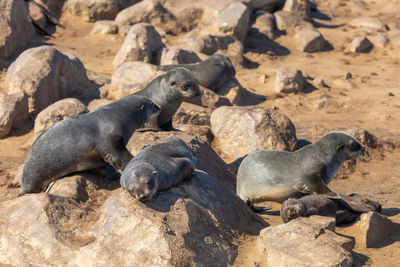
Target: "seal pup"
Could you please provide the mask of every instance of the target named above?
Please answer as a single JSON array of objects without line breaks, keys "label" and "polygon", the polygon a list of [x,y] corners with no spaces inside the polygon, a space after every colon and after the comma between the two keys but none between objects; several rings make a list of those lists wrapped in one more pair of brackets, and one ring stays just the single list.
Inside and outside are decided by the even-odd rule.
[{"label": "seal pup", "polygon": [[131,160],[122,173],[120,181],[122,187],[135,198],[143,202],[151,200],[155,194],[159,191],[165,190],[178,185],[185,179],[192,175],[195,167],[195,165],[191,150],[183,140],[177,137],[173,137],[157,143],[147,146],[141,151]]},{"label": "seal pup", "polygon": [[133,157],[125,146],[134,131],[144,122],[159,114],[160,108],[150,100],[142,96],[130,95],[119,100],[88,113],[76,116],[59,122],[46,129],[34,142],[28,153],[24,166],[21,182],[20,195],[28,193],[38,193],[42,191],[53,181],[70,173],[103,167],[109,164],[121,172]]},{"label": "seal pup", "polygon": [[270,201],[275,201],[281,203],[290,197],[299,197],[310,194],[323,194],[335,198],[340,198],[337,194],[331,191],[327,186],[342,165],[344,161],[348,160],[359,155],[362,147],[355,139],[350,136],[340,132],[330,132],[325,135],[315,143],[304,147],[294,152],[284,151],[262,150],[255,151],[249,154],[242,162],[239,167],[237,177],[237,195],[251,207],[255,202]]},{"label": "seal pup", "polygon": [[341,196],[341,199],[331,199],[322,195],[306,195],[299,199],[294,199],[290,198],[281,205],[280,216],[285,223],[293,219],[300,217],[308,217],[314,215],[333,217],[336,219],[336,225],[340,224],[349,223],[355,220],[362,213],[366,213],[372,211],[377,212],[381,212],[381,205],[378,203],[365,198],[356,194],[352,194],[348,196]]},{"label": "seal pup", "polygon": [[142,90],[134,94],[136,95],[143,96],[150,99],[161,108],[160,113],[156,120],[153,120],[139,128],[143,131],[148,129],[155,130],[161,129],[164,130],[173,130],[172,121],[173,116],[180,106],[184,99],[188,98],[192,98],[200,94],[200,90],[196,79],[190,71],[184,68],[178,67],[180,68],[175,68],[165,74],[159,76],[152,81]]},{"label": "seal pup", "polygon": [[215,91],[222,87],[226,82],[235,76],[236,71],[232,63],[228,57],[224,55],[220,54],[216,54],[203,61],[195,63],[188,64],[170,65],[159,66],[159,70],[167,71],[171,70],[177,67],[183,67],[191,71],[197,80],[199,84],[211,90]]}]

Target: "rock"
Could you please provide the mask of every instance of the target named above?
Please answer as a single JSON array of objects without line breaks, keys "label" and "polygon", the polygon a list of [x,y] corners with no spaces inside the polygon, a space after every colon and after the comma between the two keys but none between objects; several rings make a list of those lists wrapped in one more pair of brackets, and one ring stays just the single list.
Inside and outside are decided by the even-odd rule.
[{"label": "rock", "polygon": [[258,13],[256,19],[256,20],[252,27],[258,29],[258,32],[266,36],[271,40],[275,39],[275,22],[274,15],[269,13]]},{"label": "rock", "polygon": [[275,82],[275,91],[278,93],[289,93],[301,91],[304,87],[306,83],[306,81],[302,74],[301,70],[284,68],[279,68],[276,75]]},{"label": "rock", "polygon": [[118,26],[114,21],[106,20],[102,20],[100,21],[96,21],[91,32],[91,34],[99,34],[104,35],[113,34],[117,34],[118,32]]},{"label": "rock", "polygon": [[180,124],[189,124],[201,126],[210,126],[210,118],[212,111],[212,109],[189,103],[185,102],[183,102],[175,114],[173,118],[173,123]]},{"label": "rock", "polygon": [[258,149],[289,150],[295,147],[296,139],[296,134],[295,127],[288,117],[275,110],[252,106],[244,107],[231,107],[223,106],[212,112],[210,120],[213,133],[216,138],[216,145],[221,149],[223,153],[234,159],[244,156],[251,152]]},{"label": "rock", "polygon": [[93,238],[80,236],[78,230],[80,219],[85,212],[74,205],[68,200],[43,193],[28,195],[0,203],[0,263],[5,264],[23,266],[34,264],[45,266],[56,265],[67,265],[75,255],[76,252],[71,243],[75,241],[77,247],[84,245],[93,241]]},{"label": "rock", "polygon": [[378,34],[375,38],[375,40],[374,45],[381,48],[385,48],[389,41],[388,36],[387,38],[386,34]]},{"label": "rock", "polygon": [[400,224],[395,223],[386,217],[375,212],[369,212],[361,215],[360,220],[355,224],[353,232],[357,231],[355,236],[357,243],[364,247],[368,248],[376,245],[387,238],[393,233],[400,230]]},{"label": "rock", "polygon": [[179,2],[178,6],[173,6],[171,10],[176,20],[172,20],[173,23],[166,29],[170,34],[175,35],[184,32],[189,32],[197,27],[200,28],[203,26],[198,24],[204,24],[205,17],[209,15],[210,12],[205,12],[211,8],[207,6],[189,5],[185,6],[183,2]]},{"label": "rock", "polygon": [[90,111],[92,111],[102,106],[107,105],[113,102],[111,100],[103,99],[95,99],[93,100],[88,104],[87,109]]},{"label": "rock", "polygon": [[283,9],[285,11],[287,11],[297,15],[299,17],[304,20],[311,20],[310,14],[311,10],[311,7],[310,0],[286,0]]},{"label": "rock", "polygon": [[1,28],[0,37],[0,59],[6,59],[10,58],[14,56],[29,44],[33,42],[36,35],[34,28],[29,18],[29,14],[24,1],[22,0],[0,0],[0,30]]},{"label": "rock", "polygon": [[37,116],[35,120],[34,129],[34,137],[35,139],[45,130],[56,123],[65,119],[73,117],[82,114],[89,112],[86,106],[82,102],[77,99],[73,98],[67,98],[56,102],[52,104],[40,112]]},{"label": "rock", "polygon": [[139,91],[145,88],[152,80],[164,72],[158,71],[157,66],[150,64],[142,62],[134,61],[127,61],[118,67],[112,76],[111,83],[111,88],[108,92],[108,98],[115,100],[119,99],[125,96]]},{"label": "rock", "polygon": [[252,0],[251,3],[252,8],[255,9],[260,9],[264,11],[272,13],[275,9],[279,1],[280,0]]},{"label": "rock", "polygon": [[44,29],[46,29],[47,25],[48,25],[46,16],[43,13],[39,6],[35,4],[32,2],[28,2],[28,5],[29,15],[32,21]]},{"label": "rock", "polygon": [[96,89],[88,79],[85,68],[81,61],[72,54],[66,53],[65,55],[53,47],[47,46],[39,46],[41,47],[32,48],[25,51],[11,64],[7,71],[6,80],[8,87],[8,93],[13,93],[24,92],[28,95],[29,113],[36,114],[51,104],[61,99],[69,97],[75,97],[82,100],[92,97],[95,93]]},{"label": "rock", "polygon": [[149,23],[155,26],[161,26],[171,20],[175,19],[173,15],[162,5],[160,1],[156,0],[143,0],[119,12],[115,19],[115,22],[120,25],[134,25],[140,23]]},{"label": "rock", "polygon": [[218,94],[226,96],[231,102],[233,105],[238,106],[244,106],[255,105],[265,101],[266,100],[265,96],[255,94],[242,87],[242,85],[238,82],[236,78],[233,78],[226,82],[224,86],[218,90],[217,91]]},{"label": "rock", "polygon": [[68,9],[70,13],[74,15],[83,17],[86,21],[109,20],[113,20],[118,13],[119,9],[119,5],[118,0],[68,0]]},{"label": "rock", "polygon": [[373,45],[366,36],[358,36],[354,38],[351,44],[350,49],[351,52],[360,53],[367,53],[371,51],[373,47]]},{"label": "rock", "polygon": [[214,136],[212,133],[211,127],[209,126],[204,126],[189,124],[175,124],[174,127],[178,130],[184,132],[189,135],[195,136],[196,137],[202,142],[207,142],[209,145],[214,140]]},{"label": "rock", "polygon": [[179,46],[172,46],[163,49],[161,59],[161,64],[159,65],[169,65],[182,64],[186,64],[200,62],[201,60],[195,52],[191,50],[186,49],[181,46],[177,45]]},{"label": "rock", "polygon": [[329,44],[324,38],[320,32],[313,28],[304,28],[302,29],[296,33],[297,45],[300,50],[300,51],[307,52],[318,52],[327,50],[329,48]]},{"label": "rock", "polygon": [[120,49],[113,60],[113,64],[115,68],[116,68],[126,61],[141,61],[152,64],[159,65],[163,48],[164,46],[159,35],[152,25],[145,23],[138,23],[133,26],[129,31]]},{"label": "rock", "polygon": [[341,78],[333,80],[333,84],[334,86],[340,89],[354,89],[356,86],[353,82],[348,79],[339,79]]},{"label": "rock", "polygon": [[281,10],[274,13],[275,20],[276,24],[278,30],[282,31],[286,31],[297,26],[305,24],[305,21],[295,14],[287,11]]},{"label": "rock", "polygon": [[105,201],[99,212],[99,218],[92,230],[96,240],[86,246],[80,248],[78,255],[73,260],[72,265],[93,266],[104,266],[113,265],[124,266],[128,265],[137,266],[181,266],[194,264],[207,266],[233,264],[237,251],[237,246],[233,241],[241,234],[255,233],[262,224],[258,216],[251,212],[242,201],[213,178],[203,173],[197,172],[192,178],[186,180],[179,186],[160,193],[153,199],[145,204],[136,200],[123,190],[118,191]]},{"label": "rock", "polygon": [[10,180],[9,187],[13,187],[18,188],[20,187],[23,171],[24,164],[21,164],[18,168],[15,174],[15,175],[11,181]]},{"label": "rock", "polygon": [[186,133],[173,131],[175,132],[135,132],[129,141],[126,147],[133,155],[137,155],[141,151],[143,147],[175,136],[180,138],[186,142],[191,149],[195,162],[196,169],[203,171],[216,179],[227,187],[230,191],[235,192],[236,179],[229,170],[226,164],[211,147],[208,143]]},{"label": "rock", "polygon": [[60,1],[48,0],[35,0],[35,2],[39,4],[45,8],[52,16],[57,18],[60,17],[64,4],[64,0]]},{"label": "rock", "polygon": [[228,98],[217,94],[213,91],[209,89],[202,86],[198,86],[200,87],[200,96],[198,96],[194,98],[185,100],[187,102],[202,106],[207,107],[214,109],[221,106],[232,106],[232,104]]},{"label": "rock", "polygon": [[218,27],[221,32],[229,35],[230,34],[236,37],[238,40],[243,42],[246,36],[248,30],[250,15],[250,11],[247,6],[239,2],[230,4],[227,8],[222,11],[217,20]]},{"label": "rock", "polygon": [[386,31],[386,25],[379,20],[378,18],[366,17],[357,17],[359,18],[354,18],[354,19],[350,21],[349,25],[354,27],[361,28],[366,28],[367,30],[378,31]]},{"label": "rock", "polygon": [[8,136],[14,126],[15,127],[21,126],[28,117],[28,103],[26,95],[22,91],[14,94],[6,94],[0,93],[0,138],[4,138],[4,137]]},{"label": "rock", "polygon": [[352,266],[352,258],[351,253],[353,244],[352,240],[334,233],[335,222],[334,218],[318,216],[312,216],[309,218],[298,218],[287,223],[276,226],[271,226],[262,230],[259,236],[259,240],[260,248],[264,254],[265,263],[269,266]]}]

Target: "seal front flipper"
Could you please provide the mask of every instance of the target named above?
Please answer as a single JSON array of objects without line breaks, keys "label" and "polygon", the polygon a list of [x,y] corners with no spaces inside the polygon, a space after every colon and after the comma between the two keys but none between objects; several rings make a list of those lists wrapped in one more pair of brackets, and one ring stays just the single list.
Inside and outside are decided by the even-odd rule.
[{"label": "seal front flipper", "polygon": [[321,195],[323,195],[329,198],[334,199],[341,199],[340,195],[330,190],[324,182],[320,173],[310,175],[309,180],[308,178],[309,183],[308,187],[312,194]]},{"label": "seal front flipper", "polygon": [[104,160],[111,165],[118,171],[122,172],[133,157],[133,155],[126,149],[124,140],[122,136],[118,135],[111,135],[106,138],[105,143],[102,147],[100,154],[102,154]]}]

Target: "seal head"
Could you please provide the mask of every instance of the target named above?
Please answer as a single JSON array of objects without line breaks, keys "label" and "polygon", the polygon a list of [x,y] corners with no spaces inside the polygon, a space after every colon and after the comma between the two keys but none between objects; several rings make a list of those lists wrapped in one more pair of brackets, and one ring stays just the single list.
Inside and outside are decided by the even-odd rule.
[{"label": "seal head", "polygon": [[165,81],[168,82],[168,88],[170,88],[170,94],[175,94],[181,98],[181,99],[186,98],[191,98],[200,95],[200,90],[197,81],[192,72],[185,68],[181,67],[177,67],[166,74],[165,73],[166,77]]}]

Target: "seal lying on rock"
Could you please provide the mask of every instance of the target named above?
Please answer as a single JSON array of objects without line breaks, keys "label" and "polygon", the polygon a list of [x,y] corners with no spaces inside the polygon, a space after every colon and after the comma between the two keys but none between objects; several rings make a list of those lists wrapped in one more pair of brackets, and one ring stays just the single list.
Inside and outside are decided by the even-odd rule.
[{"label": "seal lying on rock", "polygon": [[193,174],[195,163],[190,148],[181,138],[173,137],[158,143],[147,146],[132,159],[122,173],[120,181],[122,187],[134,197],[142,202],[150,200],[159,191],[165,190],[178,185],[185,179],[189,177]]},{"label": "seal lying on rock", "polygon": [[381,211],[381,205],[378,203],[367,199],[357,194],[353,194],[348,196],[341,196],[342,199],[331,199],[322,195],[308,195],[298,199],[294,199],[290,198],[283,203],[281,207],[280,216],[285,223],[298,217],[308,217],[314,215],[332,217],[336,218],[336,224],[340,224],[349,223],[355,220],[360,214],[372,211],[379,212]]},{"label": "seal lying on rock", "polygon": [[171,70],[177,67],[183,67],[191,71],[197,80],[199,84],[211,90],[215,91],[222,87],[225,83],[235,76],[236,72],[234,67],[232,63],[228,57],[220,54],[216,54],[203,61],[195,63],[188,64],[170,65],[159,66],[159,70],[167,71]]},{"label": "seal lying on rock", "polygon": [[30,149],[25,162],[21,181],[20,196],[29,193],[37,193],[42,191],[53,181],[70,173],[103,167],[110,163],[121,172],[132,158],[132,156],[125,146],[134,131],[142,124],[153,117],[159,115],[160,108],[150,100],[144,97],[135,95],[129,95],[119,100],[88,113],[84,114],[58,122],[47,129],[37,138]]},{"label": "seal lying on rock", "polygon": [[239,166],[237,177],[237,195],[252,208],[254,202],[271,201],[282,202],[291,197],[298,197],[309,194],[323,194],[332,197],[340,198],[326,186],[333,178],[343,163],[343,162],[359,155],[362,146],[352,137],[340,132],[330,132],[322,137],[314,144],[309,145],[293,152],[283,151],[261,150],[250,153]]},{"label": "seal lying on rock", "polygon": [[140,127],[146,129],[158,130],[159,127],[163,130],[172,130],[172,117],[178,109],[185,98],[192,98],[200,94],[200,90],[197,81],[191,72],[184,68],[175,68],[165,74],[159,76],[151,82],[147,87],[135,94],[146,97],[150,99],[162,109],[156,121],[152,121]]}]

